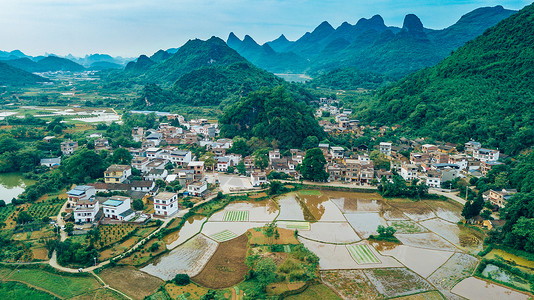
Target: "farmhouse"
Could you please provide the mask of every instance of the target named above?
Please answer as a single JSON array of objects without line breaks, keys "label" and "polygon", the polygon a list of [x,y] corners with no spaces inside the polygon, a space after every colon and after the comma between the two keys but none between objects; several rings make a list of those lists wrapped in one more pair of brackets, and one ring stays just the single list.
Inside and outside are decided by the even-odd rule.
[{"label": "farmhouse", "polygon": [[105,183],[124,183],[131,174],[132,171],[131,166],[127,165],[111,165],[105,172]]},{"label": "farmhouse", "polygon": [[203,195],[207,190],[207,183],[204,181],[195,181],[197,182],[193,182],[188,185],[187,188],[189,195],[199,197]]},{"label": "farmhouse", "polygon": [[155,215],[164,216],[168,216],[172,215],[178,211],[178,203],[177,201],[178,197],[176,193],[164,192],[159,192],[154,198],[154,203]]},{"label": "farmhouse", "polygon": [[75,223],[90,223],[94,222],[97,218],[99,212],[100,206],[98,200],[97,202],[94,197],[86,200],[81,200],[77,201],[74,211],[73,210],[74,215]]},{"label": "farmhouse", "polygon": [[113,196],[104,202],[102,205],[104,217],[116,220],[127,221],[134,217],[135,213],[131,208],[131,199],[127,197],[117,196]]},{"label": "farmhouse", "polygon": [[96,194],[96,189],[92,186],[80,185],[67,192],[68,198],[68,200],[72,202],[76,202],[82,200],[87,200],[92,197]]}]

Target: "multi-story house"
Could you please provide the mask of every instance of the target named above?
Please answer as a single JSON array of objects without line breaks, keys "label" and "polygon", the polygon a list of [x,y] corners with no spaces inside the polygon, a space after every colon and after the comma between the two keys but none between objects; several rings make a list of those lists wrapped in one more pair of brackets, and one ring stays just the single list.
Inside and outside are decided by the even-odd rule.
[{"label": "multi-story house", "polygon": [[78,148],[78,142],[76,141],[68,140],[61,143],[61,150],[63,155],[70,155],[74,153]]},{"label": "multi-story house", "polygon": [[99,202],[93,197],[89,199],[78,200],[73,211],[75,223],[81,224],[82,223],[92,223],[96,220],[99,213],[100,207]]},{"label": "multi-story house", "polygon": [[517,190],[513,189],[505,190],[507,189],[501,189],[503,190],[499,191],[490,190],[489,197],[489,199],[490,203],[500,208],[504,208],[506,204],[512,196],[516,193],[517,193]]},{"label": "multi-story house", "polygon": [[188,194],[192,196],[199,197],[203,196],[203,195],[207,190],[207,183],[204,181],[196,181],[191,183],[187,186],[187,188]]},{"label": "multi-story house", "polygon": [[133,218],[135,214],[131,207],[131,199],[128,197],[118,196],[114,196],[102,203],[103,214],[105,218],[109,218],[114,220],[127,221]]},{"label": "multi-story house", "polygon": [[479,160],[482,161],[497,161],[499,158],[499,150],[487,149],[482,148],[474,150],[473,155],[474,158]]},{"label": "multi-story house", "polygon": [[379,146],[379,151],[385,155],[387,156],[391,156],[392,144],[392,143],[385,142],[381,142]]},{"label": "multi-story house", "polygon": [[154,205],[155,215],[162,216],[170,216],[178,212],[178,196],[176,193],[164,192],[159,192],[154,198]]},{"label": "multi-story house", "polygon": [[67,192],[68,200],[69,201],[73,202],[77,202],[81,200],[87,200],[95,196],[96,192],[96,189],[92,186],[80,185],[75,187],[71,190]]},{"label": "multi-story house", "polygon": [[400,176],[406,181],[410,181],[416,178],[417,178],[417,176],[418,166],[414,164],[406,164],[401,167]]},{"label": "multi-story house", "polygon": [[105,183],[124,183],[132,173],[131,170],[132,172],[131,166],[127,165],[112,165],[104,172]]}]

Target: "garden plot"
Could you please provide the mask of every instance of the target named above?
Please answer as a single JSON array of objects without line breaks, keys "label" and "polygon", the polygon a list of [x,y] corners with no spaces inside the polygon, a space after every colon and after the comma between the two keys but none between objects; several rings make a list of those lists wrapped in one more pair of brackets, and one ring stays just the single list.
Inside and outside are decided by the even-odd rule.
[{"label": "garden plot", "polygon": [[346,245],[347,249],[353,258],[359,265],[366,264],[379,264],[380,260],[375,256],[368,245],[364,244],[360,244],[358,245]]},{"label": "garden plot", "polygon": [[348,249],[343,245],[326,244],[312,241],[300,238],[300,240],[308,249],[316,254],[320,259],[319,264],[320,270],[336,270],[359,269],[376,268],[399,267],[403,266],[393,258],[380,255],[373,247],[369,247],[372,253],[382,262],[378,264],[358,264],[352,257]]},{"label": "garden plot", "polygon": [[482,277],[489,278],[496,281],[506,283],[512,286],[526,290],[530,290],[530,285],[529,280],[514,274],[509,271],[492,264],[487,264],[482,273]]},{"label": "garden plot", "polygon": [[477,265],[478,261],[475,257],[464,253],[455,253],[449,260],[433,273],[428,279],[433,285],[439,289],[446,295],[448,299],[459,298],[450,292],[454,285],[455,285],[462,280],[472,275]]},{"label": "garden plot", "polygon": [[430,206],[434,211],[437,216],[442,219],[452,223],[457,223],[463,219],[461,215],[462,208],[460,204],[456,203],[452,203],[447,201],[439,201],[427,200],[423,202]]},{"label": "garden plot", "polygon": [[186,241],[200,232],[203,224],[207,218],[202,216],[194,216],[189,218],[184,224],[182,228],[178,231],[171,233],[164,237],[164,240],[167,245],[167,249],[173,249],[180,245]]},{"label": "garden plot", "polygon": [[422,248],[453,251],[458,249],[452,244],[438,235],[432,232],[425,232],[427,233],[407,234],[395,234],[395,237],[401,241],[404,245]]},{"label": "garden plot", "polygon": [[470,277],[463,280],[455,286],[452,290],[452,292],[468,299],[475,300],[490,300],[513,299],[521,300],[522,299],[529,299],[531,298],[527,295],[514,290],[495,284],[474,277]]},{"label": "garden plot", "polygon": [[[446,299],[450,300],[456,298],[445,298],[437,291],[428,291],[430,292],[426,292],[413,295],[406,296],[395,298],[395,300],[442,300]],[[459,298],[458,296],[458,300],[460,300]]]},{"label": "garden plot", "polygon": [[386,220],[381,217],[378,213],[354,213],[352,214],[345,214],[346,219],[358,234],[362,238],[367,239],[371,234],[375,235],[379,233],[376,232],[378,225],[387,226]]},{"label": "garden plot", "polygon": [[403,245],[401,245],[390,250],[385,250],[380,253],[383,255],[393,256],[404,265],[423,277],[426,278],[447,261],[454,253],[450,252],[428,249],[417,248]]},{"label": "garden plot", "polygon": [[231,232],[239,236],[245,233],[248,229],[259,227],[264,227],[265,223],[241,222],[213,222],[209,221],[204,224],[202,229],[202,233],[210,237],[221,232],[226,230]]},{"label": "garden plot", "polygon": [[226,211],[225,214],[224,221],[229,222],[245,222],[249,220],[249,212],[247,211]]},{"label": "garden plot", "polygon": [[428,230],[427,229],[412,221],[406,220],[397,220],[393,221],[388,221],[388,225],[391,226],[396,229],[396,232],[399,233],[409,234],[418,233],[428,232]]},{"label": "garden plot", "polygon": [[307,212],[308,210],[315,220],[323,222],[342,222],[346,221],[343,215],[339,209],[332,201],[328,200],[321,199],[314,196],[299,196],[301,202],[305,207]]},{"label": "garden plot", "polygon": [[328,243],[353,243],[361,240],[360,238],[349,224],[346,222],[341,223],[341,222],[332,223],[324,222],[317,222],[311,224],[311,230],[299,230],[299,235],[305,238],[317,241]]},{"label": "garden plot", "polygon": [[388,268],[386,269],[368,269],[363,271],[379,292],[387,298],[403,296],[424,292],[434,288],[420,276],[408,269],[404,268]]},{"label": "garden plot", "polygon": [[420,224],[434,232],[455,245],[471,252],[474,252],[482,250],[483,238],[483,234],[475,231],[471,229],[447,222],[440,219],[433,219],[431,220],[424,221],[420,223]]},{"label": "garden plot", "polygon": [[436,216],[430,207],[421,201],[417,202],[406,202],[406,200],[402,200],[405,202],[395,202],[391,203],[392,206],[400,210],[409,218],[415,221],[420,221],[430,219],[436,217]]},{"label": "garden plot", "polygon": [[370,281],[365,275],[362,270],[339,270],[335,271],[320,271],[322,281],[328,286],[340,294],[343,299],[353,300],[358,299],[382,299],[382,298]]},{"label": "garden plot", "polygon": [[278,208],[275,202],[269,199],[270,200],[266,200],[254,202],[241,202],[231,203],[227,205],[224,209],[214,214],[210,217],[210,221],[228,221],[224,218],[226,218],[228,212],[233,211],[248,211],[248,221],[255,222],[263,222],[268,223],[274,220],[278,212]]},{"label": "garden plot", "polygon": [[159,258],[154,262],[141,269],[143,271],[164,280],[172,280],[176,274],[185,273],[191,276],[197,275],[215,252],[217,248],[218,243],[207,238],[203,235],[199,234],[192,239]]},{"label": "garden plot", "polygon": [[276,220],[285,221],[315,221],[314,217],[300,201],[296,197],[296,193],[289,193],[281,196],[277,198],[278,205],[280,206],[280,213]]},{"label": "garden plot", "polygon": [[381,213],[383,217],[384,218],[389,221],[394,221],[409,220],[409,218],[400,210],[396,208],[392,207],[388,205],[384,205],[383,209]]}]

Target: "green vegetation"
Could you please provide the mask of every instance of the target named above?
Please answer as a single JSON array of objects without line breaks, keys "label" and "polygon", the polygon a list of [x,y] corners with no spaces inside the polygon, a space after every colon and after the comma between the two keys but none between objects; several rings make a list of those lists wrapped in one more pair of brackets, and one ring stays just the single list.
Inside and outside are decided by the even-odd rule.
[{"label": "green vegetation", "polygon": [[0,61],[0,85],[14,85],[18,86],[23,85],[33,85],[39,82],[47,82],[51,80],[33,74],[14,67],[12,67]]},{"label": "green vegetation", "polygon": [[0,285],[0,298],[5,299],[17,299],[40,300],[53,300],[57,298],[45,292],[43,292],[25,285],[21,283],[13,282],[2,282]]},{"label": "green vegetation", "polygon": [[174,278],[172,282],[175,284],[180,286],[187,285],[191,282],[190,279],[189,275],[185,274],[177,274]]},{"label": "green vegetation", "polygon": [[434,196],[429,194],[428,193],[428,186],[423,182],[419,183],[417,179],[413,180],[409,186],[402,177],[398,175],[394,175],[391,182],[383,177],[378,188],[378,189],[382,196],[387,197],[405,197],[418,199],[425,198],[430,198]]},{"label": "green vegetation", "polygon": [[434,67],[425,69],[408,76],[397,83],[379,92],[374,101],[364,105],[368,108],[360,114],[360,118],[376,124],[401,124],[403,130],[410,134],[454,142],[466,142],[470,139],[484,140],[486,146],[500,149],[509,154],[516,154],[534,144],[534,126],[532,108],[534,101],[530,79],[533,74],[534,53],[530,49],[534,48],[534,29],[531,25],[534,18],[534,5],[530,5],[488,30],[484,34],[460,48],[449,57]]},{"label": "green vegetation", "polygon": [[308,180],[317,181],[326,181],[330,175],[325,171],[326,160],[323,154],[321,149],[317,148],[314,148],[307,151],[302,163],[300,170],[304,179]]},{"label": "green vegetation", "polygon": [[221,129],[221,135],[231,138],[238,136],[249,138],[256,137],[260,139],[272,140],[276,140],[279,146],[285,149],[292,147],[300,147],[306,137],[311,135],[323,138],[324,134],[322,129],[314,118],[312,110],[303,102],[294,101],[288,91],[283,87],[277,87],[277,88],[255,92],[226,109],[223,115],[219,120],[219,125]]}]

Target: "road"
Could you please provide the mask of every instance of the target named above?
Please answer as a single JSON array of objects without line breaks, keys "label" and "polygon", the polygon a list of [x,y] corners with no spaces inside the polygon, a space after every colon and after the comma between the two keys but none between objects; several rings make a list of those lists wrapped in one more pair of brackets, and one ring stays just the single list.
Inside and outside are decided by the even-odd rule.
[{"label": "road", "polygon": [[457,192],[450,193],[437,190],[433,189],[429,189],[429,193],[432,194],[440,195],[446,197],[463,205],[465,205],[466,201],[460,197],[456,195]]}]

